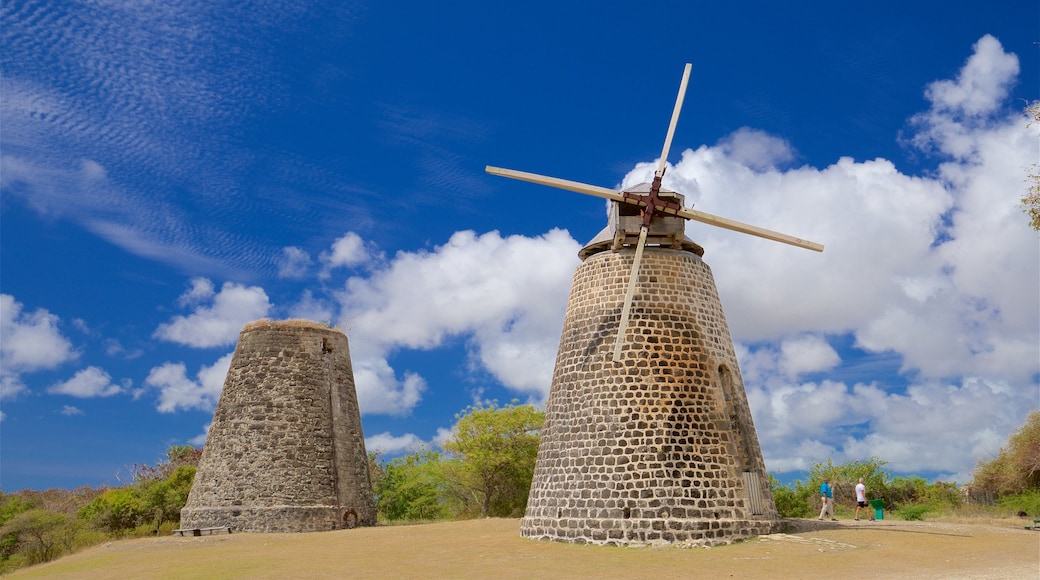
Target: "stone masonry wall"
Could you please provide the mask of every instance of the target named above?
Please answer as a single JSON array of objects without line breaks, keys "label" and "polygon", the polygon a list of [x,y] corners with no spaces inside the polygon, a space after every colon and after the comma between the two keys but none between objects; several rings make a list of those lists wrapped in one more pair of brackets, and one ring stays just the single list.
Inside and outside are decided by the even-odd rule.
[{"label": "stone masonry wall", "polygon": [[305,321],[260,321],[248,324],[241,332],[190,494],[182,513],[182,529],[229,526],[238,531],[269,532],[318,531],[375,524],[375,511],[347,339],[341,331]]},{"label": "stone masonry wall", "polygon": [[588,256],[574,275],[527,511],[521,522],[521,536],[559,541],[616,545],[657,544],[713,545],[777,531],[779,523],[725,317],[709,267],[692,252],[654,248],[645,249],[621,363],[612,362],[612,350],[634,252],[605,251]]}]

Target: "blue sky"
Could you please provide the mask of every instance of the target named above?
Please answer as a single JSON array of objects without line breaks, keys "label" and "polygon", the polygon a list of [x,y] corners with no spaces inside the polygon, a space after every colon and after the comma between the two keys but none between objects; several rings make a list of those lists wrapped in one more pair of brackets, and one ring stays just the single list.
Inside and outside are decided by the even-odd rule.
[{"label": "blue sky", "polygon": [[795,475],[816,461],[883,458],[894,472],[965,481],[977,460],[991,457],[1040,402],[1040,247],[1018,207],[1028,168],[1039,159],[1038,132],[1022,111],[1038,94],[1040,8],[1033,2],[966,3],[879,2],[851,8],[830,2],[742,3],[407,2],[14,2],[0,7],[0,195],[0,489],[116,484],[132,463],[155,462],[170,444],[203,442],[239,330],[254,319],[300,317],[333,323],[348,332],[368,447],[390,455],[441,440],[461,409],[478,400],[545,402],[577,252],[606,222],[602,200],[485,175],[488,163],[611,187],[646,181],[660,150],[684,62],[694,66],[665,181],[698,209],[821,242],[828,247],[822,255],[694,223],[686,234],[705,247],[726,310],[768,470]]}]

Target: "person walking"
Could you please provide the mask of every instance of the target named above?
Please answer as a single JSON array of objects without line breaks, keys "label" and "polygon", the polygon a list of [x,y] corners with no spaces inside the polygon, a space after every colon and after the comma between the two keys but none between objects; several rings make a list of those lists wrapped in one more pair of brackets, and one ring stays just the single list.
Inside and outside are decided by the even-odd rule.
[{"label": "person walking", "polygon": [[[869,507],[866,498],[866,490],[864,482],[864,478],[860,477],[858,483],[855,487],[856,497],[856,502],[855,521],[859,521],[860,510]],[[873,516],[869,520],[874,521]]]},{"label": "person walking", "polygon": [[831,516],[831,521],[838,521],[834,516],[833,497],[833,492],[829,482],[828,478],[824,478],[820,488],[822,507],[818,519],[823,520],[825,515],[829,512]]}]

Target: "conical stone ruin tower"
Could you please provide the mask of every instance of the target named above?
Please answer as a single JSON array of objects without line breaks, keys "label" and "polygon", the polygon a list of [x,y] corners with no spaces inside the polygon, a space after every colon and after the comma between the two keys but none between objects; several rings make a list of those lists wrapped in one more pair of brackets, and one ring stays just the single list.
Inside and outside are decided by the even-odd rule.
[{"label": "conical stone ruin tower", "polygon": [[653,181],[629,189],[617,190],[526,172],[487,166],[487,173],[610,199],[608,226],[578,253],[583,261],[574,276],[525,517],[521,521],[521,535],[530,538],[613,545],[664,544],[713,545],[776,531],[780,525],[725,317],[710,268],[702,261],[703,249],[684,236],[686,219],[816,251],[824,251],[821,244],[685,207],[681,194],[661,188],[668,155],[692,66],[687,63]]},{"label": "conical stone ruin tower", "polygon": [[[638,233],[637,216],[618,216],[625,207],[612,203],[611,224],[578,254],[584,260],[574,274],[527,510],[521,522],[521,536],[569,542],[620,545],[654,543],[712,545],[777,531],[779,522],[728,328],[710,268],[701,258],[703,250],[683,235],[683,218],[660,217],[651,225],[631,306],[632,319],[621,347],[621,362],[611,358],[635,251],[628,245]],[[662,189],[661,197],[682,197]]]},{"label": "conical stone ruin tower", "polygon": [[347,338],[340,330],[303,320],[277,321],[262,320],[246,325],[240,335],[189,497],[181,513],[182,529],[228,527],[236,531],[263,532],[306,532],[375,525],[376,516]]}]

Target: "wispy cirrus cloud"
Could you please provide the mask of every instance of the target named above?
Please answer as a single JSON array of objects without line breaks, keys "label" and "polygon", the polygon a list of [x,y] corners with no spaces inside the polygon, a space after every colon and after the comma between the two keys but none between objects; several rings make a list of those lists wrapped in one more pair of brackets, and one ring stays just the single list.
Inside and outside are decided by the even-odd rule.
[{"label": "wispy cirrus cloud", "polygon": [[[3,131],[0,164],[4,192],[39,212],[69,219],[124,250],[195,274],[244,276],[271,269],[269,241],[242,233],[242,224],[269,220],[284,227],[309,227],[324,211],[320,203],[300,203],[286,195],[266,195],[265,180],[257,179],[257,155],[232,137],[247,123],[290,105],[292,99],[282,66],[255,38],[307,34],[327,28],[337,33],[315,37],[337,43],[352,24],[358,5],[347,3],[312,11],[290,3],[274,0],[243,7],[192,2],[167,4],[101,3],[41,3],[4,6],[4,74],[0,87]],[[267,172],[312,185],[299,190],[343,191],[351,186],[291,154],[272,154],[280,163],[261,164]],[[302,50],[324,59],[321,43],[311,40]],[[258,191],[243,190],[256,182]]]}]

